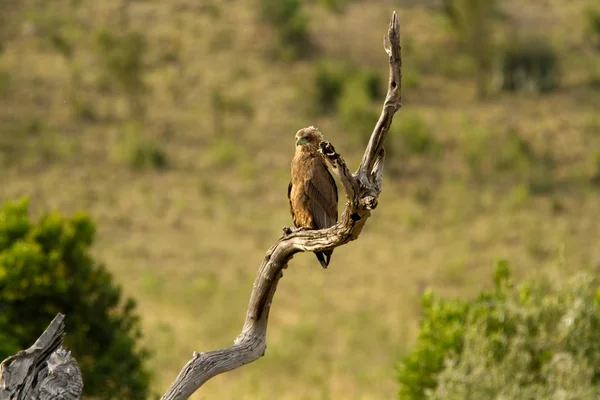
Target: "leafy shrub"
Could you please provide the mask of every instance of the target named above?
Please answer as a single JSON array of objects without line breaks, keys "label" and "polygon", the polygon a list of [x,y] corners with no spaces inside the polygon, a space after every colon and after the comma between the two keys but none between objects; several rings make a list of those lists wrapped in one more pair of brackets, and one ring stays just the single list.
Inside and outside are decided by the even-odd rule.
[{"label": "leafy shrub", "polygon": [[403,87],[406,88],[416,88],[420,87],[421,81],[420,75],[414,70],[412,69],[408,69],[410,70],[403,71],[402,82]]},{"label": "leafy shrub", "polygon": [[524,40],[517,40],[508,45],[503,54],[502,61],[502,89],[508,91],[513,91],[527,89],[539,92],[547,92],[555,89],[558,85],[560,77],[559,64],[558,56],[552,47],[546,40],[532,38]]},{"label": "leafy shrub", "polygon": [[390,133],[391,137],[388,145],[388,149],[392,154],[396,153],[400,153],[408,155],[417,155],[430,154],[436,151],[440,148],[433,135],[431,128],[425,120],[417,113],[403,113],[402,117],[397,122],[391,126]]},{"label": "leafy shrub", "polygon": [[371,99],[369,90],[362,78],[354,78],[345,83],[340,97],[337,104],[341,126],[351,134],[354,142],[358,146],[363,146],[371,133],[378,119],[378,113],[372,107],[370,103]]},{"label": "leafy shrub", "polygon": [[532,168],[528,175],[528,187],[530,192],[534,194],[542,195],[551,193],[554,189],[555,185],[554,166],[554,160],[551,153],[546,152],[541,154],[536,155],[533,161]]},{"label": "leafy shrub", "polygon": [[600,186],[600,149],[599,149],[594,153],[593,160],[593,174],[591,180],[593,184],[598,185]]},{"label": "leafy shrub", "polygon": [[486,96],[488,83],[491,72],[493,53],[492,55],[493,45],[493,18],[495,17],[498,0],[445,0],[443,6],[445,14],[450,18],[451,24],[456,33],[459,40],[464,47],[471,60],[476,72],[477,95],[480,99]]},{"label": "leafy shrub", "polygon": [[167,165],[167,159],[165,154],[156,143],[146,140],[140,140],[138,137],[129,141],[128,146],[129,163],[135,168],[140,169],[152,168],[157,169],[164,169]]},{"label": "leafy shrub", "polygon": [[315,79],[316,95],[317,104],[318,104],[322,113],[327,113],[335,110],[337,106],[337,103],[342,93],[346,77],[347,77],[347,72],[343,66],[335,63],[319,63],[316,67]]},{"label": "leafy shrub", "polygon": [[472,177],[479,183],[484,183],[488,181],[522,184],[527,189],[528,193],[541,194],[549,193],[554,188],[554,163],[551,154],[535,152],[531,145],[515,131],[511,130],[505,135],[497,133],[491,133],[486,130],[475,129],[467,135],[464,145],[464,157]]},{"label": "leafy shrub", "polygon": [[230,138],[226,137],[218,137],[207,151],[207,156],[214,165],[220,167],[229,167],[237,163],[240,163],[241,156],[242,156],[240,147],[238,143]]},{"label": "leafy shrub", "polygon": [[254,116],[254,109],[251,101],[244,97],[234,97],[226,95],[220,88],[214,88],[211,93],[211,106],[213,125],[213,131],[216,136],[224,136],[232,134],[240,129],[231,127],[231,121],[241,119],[246,121]]},{"label": "leafy shrub", "polygon": [[30,346],[58,312],[67,314],[67,332],[65,343],[75,355],[82,370],[86,395],[100,399],[146,399],[148,394],[149,375],[143,365],[148,353],[135,344],[140,337],[139,319],[135,314],[135,302],[130,299],[123,299],[120,286],[115,285],[111,276],[102,265],[97,264],[90,256],[90,247],[93,243],[95,227],[87,216],[79,214],[67,219],[56,213],[44,215],[36,225],[28,218],[28,200],[20,200],[5,205],[0,211],[0,311],[0,360]]},{"label": "leafy shrub", "polygon": [[535,156],[530,144],[515,131],[510,131],[507,136],[503,141],[503,145],[497,148],[498,150],[497,158],[495,160],[495,168],[500,171],[504,171],[513,169],[522,170],[527,168]]},{"label": "leafy shrub", "polygon": [[106,29],[99,31],[96,38],[97,46],[97,50],[103,66],[105,76],[103,80],[114,86],[121,91],[127,98],[132,116],[139,118],[143,116],[144,110],[142,99],[147,90],[144,78],[145,66],[144,59],[147,48],[147,43],[144,36],[140,33],[134,32],[128,32],[121,34],[116,34]]},{"label": "leafy shrub", "polygon": [[126,162],[132,167],[136,169],[163,169],[167,167],[167,155],[156,142],[142,137],[141,126],[138,122],[130,122],[126,127],[124,134],[118,144],[116,150],[117,156],[122,160]]},{"label": "leafy shrub", "polygon": [[312,46],[308,30],[309,17],[302,10],[302,0],[260,0],[260,7],[263,19],[274,27],[278,32],[278,44],[277,49],[280,57],[289,60],[306,57]]},{"label": "leafy shrub", "polygon": [[595,9],[589,8],[585,10],[585,16],[587,28],[588,32],[589,32],[590,38],[594,45],[600,49],[600,9]]},{"label": "leafy shrub", "polygon": [[374,71],[367,69],[363,69],[349,66],[343,63],[330,60],[325,60],[317,64],[315,76],[316,99],[319,107],[319,111],[323,113],[333,112],[337,110],[342,95],[350,96],[354,93],[362,97],[366,97],[367,102],[379,98],[382,94],[382,80],[380,75]]},{"label": "leafy shrub", "polygon": [[600,330],[600,288],[595,277],[586,273],[580,273],[567,280],[556,280],[548,276],[536,277],[517,286],[513,285],[507,263],[501,260],[496,267],[494,288],[482,291],[474,300],[443,300],[427,290],[422,299],[424,313],[415,349],[398,364],[399,399],[528,398],[597,398],[600,393],[600,344],[597,340]]}]

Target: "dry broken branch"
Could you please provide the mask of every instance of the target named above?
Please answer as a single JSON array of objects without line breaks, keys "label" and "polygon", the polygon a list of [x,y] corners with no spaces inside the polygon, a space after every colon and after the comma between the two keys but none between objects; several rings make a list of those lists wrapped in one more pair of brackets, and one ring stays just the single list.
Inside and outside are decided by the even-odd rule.
[{"label": "dry broken branch", "polygon": [[384,47],[389,59],[390,69],[387,93],[382,112],[368,143],[360,166],[355,175],[350,173],[343,159],[329,142],[322,142],[320,151],[332,169],[339,177],[348,200],[340,221],[329,229],[317,230],[298,229],[294,231],[284,227],[284,235],[268,250],[259,270],[250,299],[245,323],[241,333],[234,342],[233,347],[201,353],[194,352],[193,358],[188,362],[161,400],[180,400],[187,399],[203,384],[214,376],[237,368],[260,358],[265,352],[268,315],[276,288],[283,271],[295,253],[321,251],[337,247],[357,238],[372,210],[376,208],[381,188],[385,152],[383,146],[383,142],[390,127],[394,114],[401,106],[401,62],[400,29],[397,15],[394,11],[388,30],[389,47],[384,39]]},{"label": "dry broken branch", "polygon": [[76,361],[67,350],[62,347],[64,332],[64,314],[58,314],[39,338],[30,348],[19,352],[13,356],[9,357],[0,364],[0,400],[53,400],[57,399],[68,400],[78,400],[82,394],[83,383],[80,370]]}]

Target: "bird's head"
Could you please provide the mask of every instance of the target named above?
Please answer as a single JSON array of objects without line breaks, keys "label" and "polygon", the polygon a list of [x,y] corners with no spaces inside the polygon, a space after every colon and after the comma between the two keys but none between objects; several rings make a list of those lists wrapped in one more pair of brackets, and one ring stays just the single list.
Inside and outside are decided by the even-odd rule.
[{"label": "bird's head", "polygon": [[297,132],[295,137],[296,141],[296,146],[297,150],[317,151],[320,143],[323,139],[321,132],[316,128],[312,126],[301,129]]}]

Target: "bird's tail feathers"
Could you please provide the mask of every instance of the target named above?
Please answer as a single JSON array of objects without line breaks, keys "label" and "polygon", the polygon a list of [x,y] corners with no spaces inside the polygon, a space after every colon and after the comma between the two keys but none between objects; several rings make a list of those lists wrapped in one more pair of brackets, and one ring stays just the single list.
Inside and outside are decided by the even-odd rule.
[{"label": "bird's tail feathers", "polygon": [[315,252],[315,254],[321,265],[326,270],[330,262],[333,251],[334,250],[326,250],[328,251],[319,252]]}]

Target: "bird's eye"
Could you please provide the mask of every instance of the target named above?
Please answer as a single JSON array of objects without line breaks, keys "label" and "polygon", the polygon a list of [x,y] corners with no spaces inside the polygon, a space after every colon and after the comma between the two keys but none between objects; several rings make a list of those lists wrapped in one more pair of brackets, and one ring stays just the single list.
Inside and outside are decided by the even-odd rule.
[{"label": "bird's eye", "polygon": [[301,137],[297,140],[296,144],[298,145],[302,145],[308,143],[308,139],[305,137]]}]

